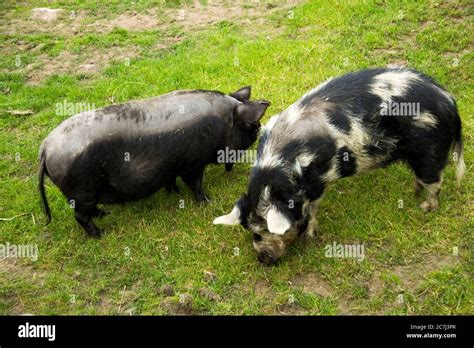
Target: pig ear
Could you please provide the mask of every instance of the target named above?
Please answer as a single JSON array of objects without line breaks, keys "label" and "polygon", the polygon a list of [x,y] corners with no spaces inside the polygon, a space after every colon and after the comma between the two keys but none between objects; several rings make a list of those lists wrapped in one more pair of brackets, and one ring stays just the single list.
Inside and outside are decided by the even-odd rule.
[{"label": "pig ear", "polygon": [[229,214],[218,217],[214,219],[213,224],[216,225],[236,225],[241,223],[241,211],[239,206],[235,205],[233,209]]},{"label": "pig ear", "polygon": [[243,87],[235,92],[230,94],[230,96],[238,100],[239,101],[244,103],[250,100],[251,92],[251,86],[245,86],[247,87]]},{"label": "pig ear", "polygon": [[287,217],[283,214],[275,207],[272,206],[268,211],[266,218],[268,230],[272,233],[280,235],[283,235],[286,231],[290,229],[291,223]]},{"label": "pig ear", "polygon": [[247,196],[243,195],[236,203],[233,209],[229,214],[218,217],[214,219],[213,224],[217,225],[221,224],[222,225],[234,225],[241,224],[243,220],[247,220],[248,211],[249,207],[248,206],[249,204]]},{"label": "pig ear", "polygon": [[249,123],[258,123],[265,113],[266,110],[270,104],[268,101],[262,100],[257,100],[259,101],[254,101],[243,104],[238,105],[236,109],[237,117],[242,121]]}]

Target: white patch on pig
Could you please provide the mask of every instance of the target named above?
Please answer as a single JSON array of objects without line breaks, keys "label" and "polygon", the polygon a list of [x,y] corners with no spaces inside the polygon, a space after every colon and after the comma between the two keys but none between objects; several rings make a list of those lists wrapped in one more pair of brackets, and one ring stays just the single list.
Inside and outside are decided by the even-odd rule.
[{"label": "white patch on pig", "polygon": [[373,167],[375,163],[373,158],[365,153],[364,148],[366,145],[370,143],[370,137],[367,133],[362,126],[359,121],[353,120],[351,130],[347,140],[345,142],[354,154],[356,158],[357,167],[356,171],[357,173],[362,172],[369,169]]},{"label": "white patch on pig", "polygon": [[296,103],[294,103],[284,111],[284,117],[286,121],[287,121],[289,125],[293,124],[298,121],[301,115],[301,109],[300,109],[298,104]]},{"label": "white patch on pig", "polygon": [[303,174],[303,169],[301,165],[299,164],[297,160],[296,160],[293,168],[294,172],[298,175],[297,176],[301,177]]},{"label": "white patch on pig", "polygon": [[259,201],[258,203],[256,212],[259,216],[264,217],[266,216],[270,206],[270,190],[271,190],[269,185],[266,185],[260,194]]},{"label": "white patch on pig", "polygon": [[301,167],[305,168],[309,166],[313,160],[315,156],[314,154],[305,152],[307,153],[303,153],[297,156],[296,160],[301,166]]},{"label": "white patch on pig", "polygon": [[278,121],[280,114],[279,114],[271,117],[267,123],[262,127],[263,133],[265,133],[269,134],[272,130],[276,122]]},{"label": "white patch on pig", "polygon": [[322,177],[325,183],[329,183],[334,181],[338,179],[340,177],[339,172],[337,157],[335,155],[331,160],[330,168],[329,169]]},{"label": "white patch on pig", "polygon": [[249,226],[250,230],[254,233],[258,233],[264,230],[264,228],[257,224],[249,224]]},{"label": "white patch on pig", "polygon": [[315,155],[310,153],[304,152],[296,157],[294,167],[294,171],[299,175],[297,176],[302,176],[303,172],[303,170],[309,166],[313,160],[315,156]]},{"label": "white patch on pig", "polygon": [[279,167],[283,165],[283,162],[280,156],[277,154],[268,153],[268,151],[264,151],[264,152],[259,160],[257,160],[256,165],[259,169],[268,168],[270,169]]},{"label": "white patch on pig", "polygon": [[413,120],[413,125],[419,127],[426,129],[433,128],[437,125],[438,122],[435,116],[428,112],[422,112],[419,117]]},{"label": "white patch on pig", "polygon": [[404,95],[406,91],[414,81],[420,80],[419,75],[414,72],[408,70],[400,69],[394,69],[377,75],[373,78],[374,82],[370,85],[370,92],[375,95],[379,96],[384,102],[389,102],[392,97],[399,97]]},{"label": "white patch on pig", "polygon": [[267,143],[265,143],[261,153],[254,163],[254,167],[263,168],[273,168],[279,166],[282,162],[280,157],[271,153],[271,148],[270,144],[271,140],[270,133],[272,132],[275,125],[281,118],[279,113],[278,115],[272,116],[268,122],[266,123],[261,132],[261,137],[265,135]]}]

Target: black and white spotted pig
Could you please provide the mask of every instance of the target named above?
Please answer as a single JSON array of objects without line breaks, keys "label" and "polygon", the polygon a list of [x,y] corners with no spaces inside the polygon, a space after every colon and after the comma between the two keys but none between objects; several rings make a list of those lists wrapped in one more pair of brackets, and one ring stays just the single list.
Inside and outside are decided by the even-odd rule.
[{"label": "black and white spotted pig", "polygon": [[329,80],[309,92],[280,114],[271,118],[261,137],[256,161],[249,180],[248,191],[236,204],[231,213],[215,219],[214,224],[239,224],[253,232],[254,240],[253,244],[260,261],[267,264],[275,263],[284,253],[286,248],[300,232],[305,231],[311,236],[316,228],[316,212],[327,185],[334,180],[384,166],[398,160],[406,162],[414,171],[416,192],[426,187],[427,197],[420,207],[427,212],[437,209],[443,170],[447,163],[452,146],[457,164],[456,176],[458,185],[465,170],[461,131],[461,122],[454,98],[432,79],[416,71],[406,68],[380,68],[360,71]]},{"label": "black and white spotted pig", "polygon": [[[50,223],[51,217],[44,190],[44,175],[47,174],[69,200],[74,202],[75,218],[90,236],[100,237],[100,231],[91,219],[103,214],[97,207],[98,203],[111,204],[134,200],[150,195],[162,187],[177,191],[176,177],[180,176],[193,192],[197,201],[204,201],[208,199],[202,188],[202,179],[205,165],[217,162],[218,151],[227,148],[233,150],[246,150],[257,139],[260,127],[260,120],[269,104],[265,101],[250,101],[251,87],[245,87],[227,96],[219,92],[195,90],[172,92],[158,97],[110,106],[76,115],[66,120],[50,133],[41,145],[40,156],[39,188],[44,208]],[[229,162],[225,169],[231,170]]]}]

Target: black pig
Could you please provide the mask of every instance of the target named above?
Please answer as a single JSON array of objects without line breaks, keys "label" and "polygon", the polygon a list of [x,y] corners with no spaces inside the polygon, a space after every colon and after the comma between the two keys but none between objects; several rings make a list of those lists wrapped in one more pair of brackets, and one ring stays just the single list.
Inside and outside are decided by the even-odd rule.
[{"label": "black pig", "polygon": [[[75,218],[90,236],[99,237],[101,233],[91,218],[100,216],[103,212],[97,208],[97,203],[112,204],[135,200],[148,196],[163,187],[169,190],[177,190],[176,177],[180,176],[193,192],[197,201],[205,201],[209,199],[202,187],[202,178],[206,164],[217,163],[217,152],[224,149],[243,150],[249,148],[256,139],[260,128],[260,120],[269,104],[265,101],[250,101],[251,87],[245,87],[229,95],[214,91],[194,90],[173,92],[157,97],[110,106],[78,114],[66,120],[50,133],[41,145],[40,153],[39,187],[45,213],[50,223],[51,216],[44,190],[44,174],[48,175],[69,201],[74,203]],[[231,164],[226,164],[226,169],[231,170]]]}]

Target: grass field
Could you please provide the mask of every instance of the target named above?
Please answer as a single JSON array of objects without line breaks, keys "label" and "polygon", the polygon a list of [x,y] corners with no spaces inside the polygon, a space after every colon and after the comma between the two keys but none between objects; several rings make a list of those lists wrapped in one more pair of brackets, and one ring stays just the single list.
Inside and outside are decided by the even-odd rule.
[{"label": "grass field", "polygon": [[[40,253],[37,262],[26,258],[5,258],[0,261],[0,314],[246,314],[306,314],[323,315],[356,314],[474,314],[473,258],[474,182],[471,168],[474,157],[474,7],[471,1],[355,1],[229,2],[192,4],[188,2],[113,2],[109,5],[81,2],[32,0],[29,5],[8,1],[0,3],[0,175],[0,244],[36,244]],[[112,213],[96,222],[106,233],[100,240],[90,239],[74,220],[72,210],[57,188],[47,180],[47,193],[54,221],[44,228],[37,190],[38,149],[41,142],[67,115],[58,111],[58,105],[105,105],[158,95],[176,89],[215,89],[228,93],[246,85],[252,85],[254,98],[264,98],[272,102],[264,120],[281,111],[314,86],[332,76],[367,67],[384,66],[388,64],[405,64],[433,76],[456,97],[464,127],[465,158],[468,169],[460,190],[455,189],[453,163],[447,166],[438,212],[423,213],[412,191],[413,174],[401,164],[335,183],[329,188],[319,213],[320,232],[313,240],[303,239],[293,245],[277,267],[265,267],[256,261],[250,234],[239,227],[227,228],[212,225],[213,218],[229,211],[246,186],[250,164],[238,164],[230,174],[221,166],[208,166],[203,183],[213,200],[209,205],[194,204],[191,193],[180,181],[181,193],[171,194],[161,191],[146,200],[104,208]],[[324,257],[324,246],[335,243],[365,245],[365,260]],[[58,18],[47,21],[36,17],[34,7],[63,8]]]}]

